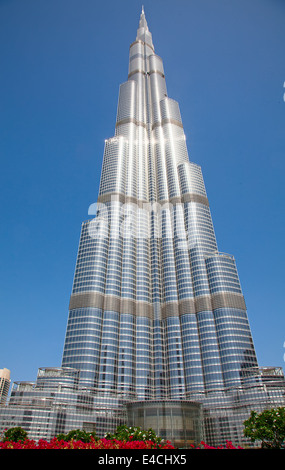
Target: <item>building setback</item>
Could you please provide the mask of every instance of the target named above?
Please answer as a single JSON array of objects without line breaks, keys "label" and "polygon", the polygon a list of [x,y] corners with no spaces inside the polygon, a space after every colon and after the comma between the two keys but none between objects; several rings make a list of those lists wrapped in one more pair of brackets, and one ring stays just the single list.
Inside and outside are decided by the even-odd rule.
[{"label": "building setback", "polygon": [[211,445],[224,444],[227,439],[241,445],[247,442],[243,435],[243,422],[252,411],[284,405],[284,376],[281,368],[259,368],[234,257],[218,250],[209,204],[200,166],[190,162],[178,102],[168,97],[162,59],[154,51],[152,38],[142,9],[136,39],[130,46],[128,80],[120,86],[115,132],[105,145],[98,201],[93,207],[95,216],[82,224],[61,368],[40,368],[36,382],[15,382],[8,405],[0,409],[0,427],[23,426],[32,438],[50,438],[59,433],[80,427],[89,430],[95,430],[100,437],[122,423],[155,429],[161,436],[181,446],[197,443],[203,438]]}]

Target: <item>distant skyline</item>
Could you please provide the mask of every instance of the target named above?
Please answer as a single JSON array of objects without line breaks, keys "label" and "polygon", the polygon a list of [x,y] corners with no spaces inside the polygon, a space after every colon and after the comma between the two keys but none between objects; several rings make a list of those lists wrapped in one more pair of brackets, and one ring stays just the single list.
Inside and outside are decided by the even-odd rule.
[{"label": "distant skyline", "polygon": [[[119,85],[128,78],[128,46],[134,40],[142,3],[129,0],[99,4],[90,0],[51,0],[45,3],[34,0],[2,0],[0,4],[0,53],[2,69],[0,73],[1,197],[2,202],[0,290],[1,324],[0,368],[10,369],[12,381],[35,380],[38,367],[60,366],[81,223],[88,218],[88,207],[97,200],[105,139],[113,136]],[[233,254],[237,264],[258,359],[260,366],[284,366],[285,341],[283,292],[284,288],[284,182],[285,119],[284,2],[264,0],[176,0],[143,1],[156,52],[163,58],[169,96],[179,102],[191,161],[201,165],[220,251]]]}]

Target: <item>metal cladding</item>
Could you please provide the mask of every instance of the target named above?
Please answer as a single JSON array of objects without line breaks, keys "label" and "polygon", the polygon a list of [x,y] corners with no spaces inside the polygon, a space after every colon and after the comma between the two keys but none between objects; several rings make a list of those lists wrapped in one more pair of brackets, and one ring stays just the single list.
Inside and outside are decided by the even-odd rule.
[{"label": "metal cladding", "polygon": [[130,46],[128,80],[120,86],[115,131],[115,135],[106,140],[100,185],[95,217],[83,223],[74,280],[62,365],[79,369],[81,382],[101,392],[119,393],[127,399],[185,399],[192,396],[193,390],[203,392],[241,383],[243,367],[258,366],[234,257],[218,251],[207,195],[200,166],[190,161],[178,103],[168,96],[162,59],[155,54],[151,34],[142,11],[136,39]]}]

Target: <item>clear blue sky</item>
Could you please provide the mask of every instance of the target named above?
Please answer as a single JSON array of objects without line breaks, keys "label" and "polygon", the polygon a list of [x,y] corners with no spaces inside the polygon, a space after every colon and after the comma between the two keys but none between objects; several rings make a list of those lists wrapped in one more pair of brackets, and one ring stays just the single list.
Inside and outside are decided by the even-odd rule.
[{"label": "clear blue sky", "polygon": [[60,366],[81,224],[88,216],[88,208],[97,198],[105,137],[113,137],[119,85],[127,80],[129,44],[134,41],[143,2],[157,54],[163,58],[169,96],[179,102],[191,160],[201,165],[205,181],[220,251],[229,253],[235,256],[248,309],[248,313],[260,366],[284,366],[285,341],[284,316],[284,225],[285,87],[285,1],[279,0],[129,0],[97,2],[92,0],[0,0],[0,90],[1,220],[0,307],[1,321],[0,366],[11,370],[12,381],[35,380],[39,366]]}]

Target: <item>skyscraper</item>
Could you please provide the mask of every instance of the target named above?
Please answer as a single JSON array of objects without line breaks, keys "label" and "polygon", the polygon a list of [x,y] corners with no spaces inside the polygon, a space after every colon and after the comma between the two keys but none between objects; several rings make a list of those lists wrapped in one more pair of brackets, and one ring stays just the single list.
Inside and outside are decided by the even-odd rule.
[{"label": "skyscraper", "polygon": [[[120,86],[115,136],[106,140],[96,218],[83,223],[70,306],[70,312],[62,365],[80,369],[80,382],[107,391],[118,392],[137,399],[187,397],[196,390],[203,391],[227,387],[241,380],[242,368],[257,366],[245,305],[233,256],[218,252],[206,191],[200,166],[189,161],[178,102],[168,98],[162,60],[155,53],[145,16],[142,11],[136,39],[130,48],[128,81]],[[77,340],[84,317],[84,341]],[[228,338],[235,338],[234,345]]]},{"label": "skyscraper", "polygon": [[1,405],[5,404],[7,399],[11,381],[10,378],[10,372],[8,369],[4,368],[5,369],[0,369],[0,405]]},{"label": "skyscraper", "polygon": [[[115,132],[105,143],[98,202],[90,207],[91,218],[82,224],[61,368],[40,369],[36,384],[18,383],[13,390],[3,421],[6,425],[13,410],[18,409],[18,422],[32,430],[39,408],[44,407],[49,417],[50,434],[74,428],[77,422],[102,434],[123,421],[153,428],[163,437],[178,441],[194,442],[201,437],[203,429],[208,443],[219,444],[226,439],[242,443],[242,423],[252,408],[262,409],[269,405],[284,404],[284,379],[281,369],[259,370],[234,256],[218,251],[207,195],[200,166],[190,161],[178,103],[168,96],[162,60],[154,51],[152,38],[142,9],[136,39],[130,46],[128,80],[120,86]],[[24,409],[30,412],[30,421],[24,419]],[[39,435],[43,429],[37,417]]]}]

